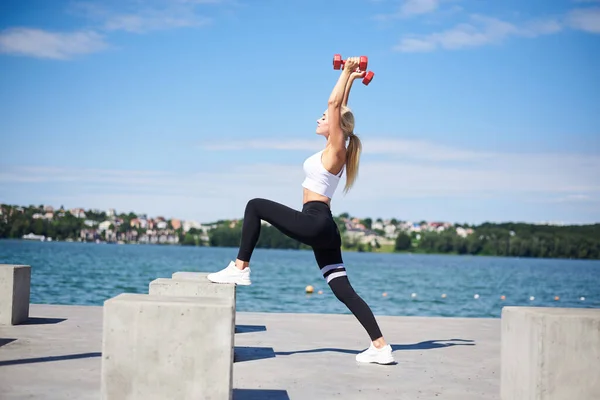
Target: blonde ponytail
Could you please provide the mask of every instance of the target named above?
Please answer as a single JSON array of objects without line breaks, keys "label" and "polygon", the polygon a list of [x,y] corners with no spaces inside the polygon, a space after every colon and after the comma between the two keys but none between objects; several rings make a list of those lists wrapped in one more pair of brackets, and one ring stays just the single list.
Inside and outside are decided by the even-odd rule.
[{"label": "blonde ponytail", "polygon": [[354,116],[350,108],[346,106],[342,106],[340,124],[345,136],[349,141],[346,153],[346,184],[344,189],[344,193],[348,192],[355,182],[358,174],[359,165],[359,161],[362,149],[362,144],[359,138],[354,133],[354,129],[355,123]]},{"label": "blonde ponytail", "polygon": [[349,134],[349,143],[347,148],[346,165],[346,184],[344,189],[344,193],[348,192],[355,182],[358,174],[359,164],[360,157],[362,149],[362,145],[361,141],[358,136],[353,133]]}]

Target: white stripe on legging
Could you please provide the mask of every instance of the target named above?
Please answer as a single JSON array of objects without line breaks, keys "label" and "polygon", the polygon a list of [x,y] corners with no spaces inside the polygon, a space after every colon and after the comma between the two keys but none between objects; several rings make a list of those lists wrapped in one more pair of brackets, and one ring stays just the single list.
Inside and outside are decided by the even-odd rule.
[{"label": "white stripe on legging", "polygon": [[345,276],[347,275],[346,271],[342,271],[340,272],[336,272],[331,274],[327,276],[327,283],[328,283],[333,279],[338,277]]},{"label": "white stripe on legging", "polygon": [[321,271],[323,275],[328,272],[334,269],[336,269],[344,266],[343,262],[338,264],[334,264],[325,266]]}]

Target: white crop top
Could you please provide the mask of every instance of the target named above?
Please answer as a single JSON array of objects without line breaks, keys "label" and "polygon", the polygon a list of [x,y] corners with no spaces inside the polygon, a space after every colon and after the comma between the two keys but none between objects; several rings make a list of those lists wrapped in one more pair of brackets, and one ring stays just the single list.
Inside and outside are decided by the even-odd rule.
[{"label": "white crop top", "polygon": [[321,195],[326,196],[331,199],[337,187],[344,170],[344,167],[337,176],[329,172],[323,165],[321,159],[323,149],[315,154],[307,158],[304,163],[303,167],[306,177],[302,184],[303,187]]}]

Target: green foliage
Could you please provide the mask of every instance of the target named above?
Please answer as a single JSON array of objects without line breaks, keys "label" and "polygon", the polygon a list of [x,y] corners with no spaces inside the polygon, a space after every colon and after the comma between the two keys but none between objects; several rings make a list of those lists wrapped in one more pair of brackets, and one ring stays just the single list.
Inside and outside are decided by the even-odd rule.
[{"label": "green foliage", "polygon": [[456,234],[454,230],[447,230],[441,233],[424,233],[418,245],[418,250],[423,252],[464,254],[496,256],[563,258],[600,259],[600,224],[580,226],[555,226],[524,224],[492,224],[486,223],[474,228],[474,233],[464,238]]},{"label": "green foliage", "polygon": [[403,232],[400,232],[397,236],[395,241],[395,245],[394,249],[397,251],[404,251],[410,249],[412,245],[412,241],[411,236]]},{"label": "green foliage", "polygon": [[340,232],[342,234],[347,231],[346,225],[342,217],[341,216],[335,217],[337,216],[333,216],[334,220],[337,225]]},{"label": "green foliage", "polygon": [[363,219],[359,222],[365,226],[365,228],[370,230],[372,227],[372,219],[370,218],[365,218],[367,219]]},{"label": "green foliage", "polygon": [[[259,248],[284,249],[293,249],[308,248],[308,247],[282,233],[275,227],[262,225],[259,237],[256,247]],[[233,228],[229,228],[228,224],[221,225],[209,231],[209,242],[210,246],[219,247],[235,247],[239,246],[241,237],[241,222]]]},{"label": "green foliage", "polygon": [[[458,236],[454,227],[441,232],[422,232],[418,241],[415,233],[400,232],[393,245],[363,244],[357,239],[348,239],[344,218],[350,218],[347,212],[334,218],[342,236],[342,246],[343,250],[368,251],[401,251],[410,250],[422,253],[444,253],[497,256],[600,259],[600,224],[564,226],[538,225],[522,223],[506,223],[498,224],[486,223],[476,226],[461,223],[464,228],[471,227],[475,232],[465,237]],[[42,205],[31,205],[27,207],[8,205],[0,205],[2,212],[0,216],[0,238],[20,238],[24,235],[32,233],[60,240],[79,238],[82,229],[89,229],[84,224],[85,219],[100,222],[106,220],[106,213],[86,211],[86,219],[77,218],[66,211],[61,215],[60,209],[55,211],[53,220],[32,217],[36,214],[45,214]],[[200,246],[205,245],[227,247],[236,247],[240,244],[242,221],[238,221],[230,228],[231,221],[220,220],[215,223],[217,227],[208,231],[208,244],[202,241],[203,231],[194,228],[184,234],[181,228],[176,231],[182,245]],[[309,249],[309,247],[287,236],[274,227],[262,225],[257,248],[300,249]],[[137,216],[134,212],[119,215],[126,221],[117,228],[119,233],[137,230],[140,237],[144,230],[131,228],[129,222]],[[361,221],[370,228],[372,221],[369,217]],[[391,223],[398,222],[393,218]]]},{"label": "green foliage", "polygon": [[38,206],[32,206],[19,208],[18,206],[0,205],[2,209],[3,213],[0,217],[0,238],[20,238],[24,235],[32,233],[60,240],[71,239],[77,238],[83,226],[83,220],[75,217],[66,211],[63,217],[58,217],[58,212],[55,212],[55,218],[51,220],[43,219],[34,219],[32,215],[39,214],[44,214],[43,209]]},{"label": "green foliage", "polygon": [[180,242],[182,245],[189,246],[196,246],[200,244],[200,240],[198,236],[199,235],[195,235],[188,232],[184,235],[182,239],[180,237]]},{"label": "green foliage", "polygon": [[209,231],[209,245],[216,247],[234,247],[239,246],[241,234],[241,228],[237,227],[232,229],[225,225],[223,225]]},{"label": "green foliage", "polygon": [[87,211],[85,211],[86,217],[85,219],[97,222],[99,223],[104,221],[107,219],[107,215],[104,211],[97,213],[96,213],[91,210]]}]

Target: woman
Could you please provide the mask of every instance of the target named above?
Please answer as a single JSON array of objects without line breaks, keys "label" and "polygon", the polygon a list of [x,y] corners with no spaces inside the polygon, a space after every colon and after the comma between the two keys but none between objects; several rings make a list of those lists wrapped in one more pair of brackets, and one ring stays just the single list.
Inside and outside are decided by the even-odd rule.
[{"label": "woman", "polygon": [[251,256],[259,237],[262,220],[266,221],[286,235],[312,247],[318,265],[324,278],[337,298],[348,307],[367,332],[371,340],[369,348],[356,356],[356,361],[389,364],[394,362],[391,346],[385,342],[371,309],[355,291],[349,282],[342,258],[340,233],[330,210],[330,202],[345,169],[347,174],[345,192],[351,188],[357,176],[361,146],[359,138],[353,133],[354,117],[347,105],[348,97],[353,80],[364,77],[365,71],[358,71],[359,57],[352,57],[347,60],[339,78],[329,98],[327,110],[317,122],[316,133],[325,137],[327,141],[325,148],[305,160],[303,166],[306,177],[303,183],[303,207],[301,212],[269,200],[257,198],[248,201],[244,214],[241,243],[236,260],[231,262],[225,269],[207,276],[209,280],[216,283],[234,283],[238,285],[251,285],[249,263]]}]

